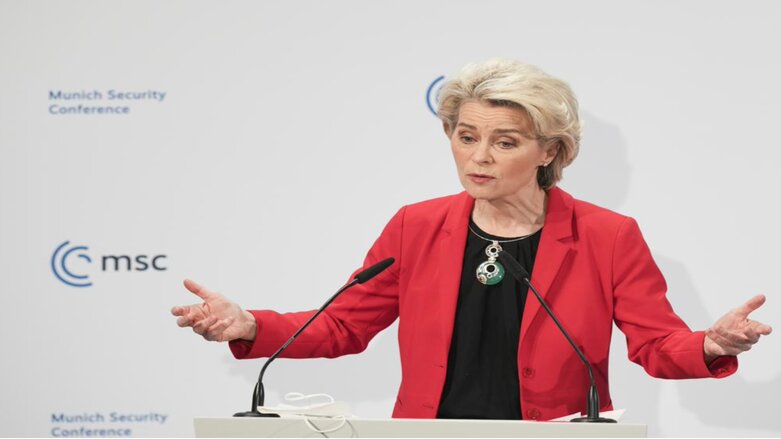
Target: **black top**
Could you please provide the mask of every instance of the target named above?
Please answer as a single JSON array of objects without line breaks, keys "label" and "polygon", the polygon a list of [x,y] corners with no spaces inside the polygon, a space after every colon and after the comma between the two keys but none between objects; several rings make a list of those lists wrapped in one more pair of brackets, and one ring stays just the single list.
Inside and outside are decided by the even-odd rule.
[{"label": "black top", "polygon": [[[490,242],[477,236],[474,232],[485,238],[501,241],[516,239],[490,235],[481,231],[470,218],[470,228],[475,232],[469,231],[466,246],[453,334],[449,354],[446,379],[437,417],[442,418],[499,419],[521,419],[520,392],[517,358],[521,321],[528,287],[517,282],[510,273],[506,273],[502,281],[495,285],[484,285],[477,280],[476,271],[479,265],[488,259],[485,251]],[[512,255],[531,273],[541,234],[540,230],[524,239],[500,244],[503,249]]]}]

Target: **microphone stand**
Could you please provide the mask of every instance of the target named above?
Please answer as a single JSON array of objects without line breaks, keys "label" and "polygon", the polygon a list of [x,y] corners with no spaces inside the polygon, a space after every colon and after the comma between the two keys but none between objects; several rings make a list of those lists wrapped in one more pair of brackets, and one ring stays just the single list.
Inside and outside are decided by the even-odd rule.
[{"label": "microphone stand", "polygon": [[261,370],[253,392],[251,410],[244,412],[239,412],[233,415],[235,417],[281,417],[277,413],[262,413],[258,411],[258,406],[263,406],[265,399],[265,393],[262,381],[266,370],[270,363],[280,355],[316,317],[320,315],[329,304],[339,295],[347,289],[358,283],[358,279],[354,279],[341,288],[311,317],[271,356],[267,360],[264,364]]},{"label": "microphone stand", "polygon": [[599,396],[593,372],[592,366],[559,321],[553,312],[529,280],[529,275],[526,269],[522,267],[518,261],[505,251],[500,251],[498,257],[503,262],[514,277],[520,282],[528,285],[537,299],[565,337],[583,363],[586,365],[590,381],[590,387],[587,399],[587,416],[572,419],[570,422],[602,423],[616,423],[617,421],[613,419],[605,418],[599,416]]},{"label": "microphone stand", "polygon": [[250,411],[234,413],[233,417],[280,417],[278,413],[262,413],[258,411],[258,406],[263,406],[265,399],[265,393],[262,381],[266,370],[270,363],[275,359],[307,328],[342,292],[355,285],[366,282],[393,264],[395,258],[389,258],[379,262],[357,274],[352,281],[342,287],[321,306],[316,313],[309,318],[274,354],[267,359],[261,370],[253,392],[251,407]]}]

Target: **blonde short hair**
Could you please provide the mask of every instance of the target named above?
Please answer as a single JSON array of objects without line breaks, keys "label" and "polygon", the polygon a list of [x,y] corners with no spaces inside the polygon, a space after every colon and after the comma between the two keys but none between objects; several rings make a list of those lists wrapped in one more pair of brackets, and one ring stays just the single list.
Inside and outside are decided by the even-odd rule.
[{"label": "blonde short hair", "polygon": [[538,167],[537,178],[539,186],[547,191],[562,179],[562,169],[572,163],[578,153],[581,134],[581,124],[578,113],[578,101],[568,84],[547,74],[535,66],[508,59],[495,59],[476,64],[470,64],[464,67],[458,76],[446,82],[439,93],[438,106],[438,115],[442,122],[449,137],[458,122],[459,110],[463,102],[470,100],[484,101],[494,105],[519,107],[524,110],[530,118],[535,131],[532,135],[540,142],[541,146],[551,146],[559,149],[554,159],[547,167]]}]

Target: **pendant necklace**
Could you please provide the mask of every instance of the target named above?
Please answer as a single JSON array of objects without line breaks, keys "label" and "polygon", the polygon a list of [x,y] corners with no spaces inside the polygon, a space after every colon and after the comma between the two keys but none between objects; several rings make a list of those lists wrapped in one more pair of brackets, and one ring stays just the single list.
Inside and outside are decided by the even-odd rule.
[{"label": "pendant necklace", "polygon": [[495,285],[501,282],[505,275],[505,269],[501,263],[497,260],[499,252],[503,250],[500,243],[506,243],[519,241],[527,238],[533,234],[527,235],[517,238],[505,240],[498,240],[485,238],[479,234],[469,225],[469,230],[477,237],[490,243],[485,250],[488,259],[480,264],[476,271],[477,280],[484,285]]}]

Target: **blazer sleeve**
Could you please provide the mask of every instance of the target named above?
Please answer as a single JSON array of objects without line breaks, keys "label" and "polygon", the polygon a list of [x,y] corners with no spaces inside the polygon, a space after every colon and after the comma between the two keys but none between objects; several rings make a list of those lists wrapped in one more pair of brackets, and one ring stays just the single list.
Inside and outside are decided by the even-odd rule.
[{"label": "blazer sleeve", "polygon": [[643,367],[649,375],[660,378],[678,379],[682,378],[723,377],[730,375],[737,370],[737,358],[733,356],[720,357],[706,366],[703,353],[704,331],[692,332],[680,317],[676,315],[666,297],[667,286],[662,274],[656,264],[635,220],[627,217],[619,227],[614,244],[612,267],[614,308],[614,318],[618,327],[626,335],[629,359]]},{"label": "blazer sleeve", "polygon": [[[396,262],[385,271],[364,284],[355,285],[343,293],[321,314],[313,322],[287,349],[281,356],[288,358],[312,358],[323,357],[330,358],[362,352],[377,333],[391,324],[398,317],[398,296],[402,232],[405,208],[402,208],[389,222],[366,256],[363,267],[367,267],[389,257],[396,257]],[[270,356],[298,330],[317,310],[281,314],[270,310],[251,311],[257,323],[256,337],[252,342],[240,340],[230,342],[229,346],[234,356],[239,359],[265,357]],[[354,272],[351,279],[362,268]]]}]

